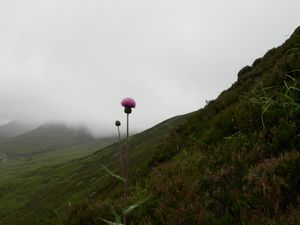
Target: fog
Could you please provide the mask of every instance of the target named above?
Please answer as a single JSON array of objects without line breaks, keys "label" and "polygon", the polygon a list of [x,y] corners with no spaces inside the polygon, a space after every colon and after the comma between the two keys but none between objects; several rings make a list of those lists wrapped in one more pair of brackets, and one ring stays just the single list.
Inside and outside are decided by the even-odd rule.
[{"label": "fog", "polygon": [[229,87],[236,80],[238,71],[247,64],[251,65],[255,59],[264,55],[266,51],[283,43],[299,25],[300,19],[299,12],[300,0],[227,0],[223,1],[175,0],[170,1],[164,0],[112,0],[106,1],[54,0],[48,1],[34,0],[21,1],[21,0],[0,1],[0,124],[12,120],[24,121],[28,123],[63,122],[73,125],[87,125],[95,134],[106,135],[115,131],[114,120],[125,121],[125,115],[120,104],[121,98],[130,97],[136,99],[137,105],[130,117],[132,129],[136,131],[145,129],[173,116],[197,110],[205,105],[205,101],[216,98],[220,92]]}]

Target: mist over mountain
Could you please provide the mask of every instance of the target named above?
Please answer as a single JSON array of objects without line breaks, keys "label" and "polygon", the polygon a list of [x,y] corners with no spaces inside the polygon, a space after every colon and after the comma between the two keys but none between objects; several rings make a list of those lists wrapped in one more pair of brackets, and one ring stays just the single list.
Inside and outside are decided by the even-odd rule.
[{"label": "mist over mountain", "polygon": [[1,126],[0,127],[0,138],[12,138],[25,133],[37,127],[37,125],[32,124],[28,124],[16,121],[12,121],[10,122],[5,124]]},{"label": "mist over mountain", "polygon": [[[69,160],[92,153],[98,149],[116,141],[116,136],[109,136],[97,138],[91,134],[91,132],[86,128],[82,126],[69,126],[62,123],[47,123],[39,126],[28,131],[22,130],[24,133],[18,135],[18,136],[7,138],[2,138],[0,142],[0,161],[2,161],[4,167],[11,164],[14,165],[27,165],[29,168],[55,164],[62,161]],[[22,126],[14,126],[18,128]]]},{"label": "mist over mountain", "polygon": [[[196,110],[205,105],[206,100],[213,99],[233,82],[239,69],[248,64],[272,47],[277,46],[291,34],[299,21],[298,11],[300,4],[299,0],[281,1],[266,0],[262,1],[200,1],[196,0],[180,1],[155,0],[151,1],[128,0],[104,1],[90,0],[89,4],[81,0],[50,1],[26,0],[0,1],[0,29],[4,35],[0,35],[0,120],[14,120],[42,124],[48,121],[64,122],[70,125],[84,124],[98,136],[115,134],[114,120],[126,121],[120,102],[124,97],[133,97],[137,103],[131,126],[140,131],[173,116]],[[283,11],[285,16],[279,16]]]},{"label": "mist over mountain", "polygon": [[80,145],[91,142],[97,140],[86,128],[82,127],[70,127],[61,123],[47,123],[40,126],[25,133],[21,134],[2,143],[0,143],[0,152],[15,156],[25,156],[30,155],[37,153],[42,153],[56,150],[72,146]]},{"label": "mist over mountain", "polygon": [[88,129],[88,128],[81,126],[67,126],[66,124],[60,123],[46,123],[41,125],[35,129],[28,132],[16,138],[35,137],[62,137],[60,138],[72,136],[77,137],[81,137],[88,140],[93,139],[92,135]]}]

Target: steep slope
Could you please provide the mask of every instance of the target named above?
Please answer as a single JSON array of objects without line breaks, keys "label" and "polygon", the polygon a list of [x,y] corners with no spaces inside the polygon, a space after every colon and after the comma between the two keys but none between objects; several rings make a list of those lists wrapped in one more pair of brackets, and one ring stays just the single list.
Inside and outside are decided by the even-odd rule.
[{"label": "steep slope", "polygon": [[262,58],[256,60],[252,66],[247,66],[238,73],[238,81],[225,91],[215,100],[208,103],[206,107],[192,114],[185,123],[175,129],[166,141],[161,145],[157,147],[150,162],[152,166],[158,165],[148,176],[144,183],[145,190],[153,197],[131,215],[132,224],[244,224],[289,224],[299,224],[300,218],[300,69],[300,26],[290,38],[281,46],[268,51]]}]

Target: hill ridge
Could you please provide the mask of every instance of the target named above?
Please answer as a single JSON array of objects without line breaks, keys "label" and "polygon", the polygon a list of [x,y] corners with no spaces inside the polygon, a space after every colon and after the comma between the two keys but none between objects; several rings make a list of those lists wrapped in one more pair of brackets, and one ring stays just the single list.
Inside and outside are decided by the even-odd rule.
[{"label": "hill ridge", "polygon": [[9,122],[4,124],[0,126],[0,137],[3,138],[13,138],[17,136],[25,133],[35,128],[35,125],[31,125],[16,121],[11,121]]}]

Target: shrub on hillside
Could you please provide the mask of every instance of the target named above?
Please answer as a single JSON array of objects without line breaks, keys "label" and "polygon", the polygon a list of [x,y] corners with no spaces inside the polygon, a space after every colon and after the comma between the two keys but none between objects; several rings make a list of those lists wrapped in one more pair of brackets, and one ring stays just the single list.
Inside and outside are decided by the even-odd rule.
[{"label": "shrub on hillside", "polygon": [[65,211],[65,212],[62,216],[62,222],[60,222],[64,225],[98,225],[102,224],[102,223],[99,218],[100,217],[104,215],[106,216],[111,214],[111,211],[109,206],[105,205],[98,205],[85,202],[79,202],[81,203],[77,203]]}]

